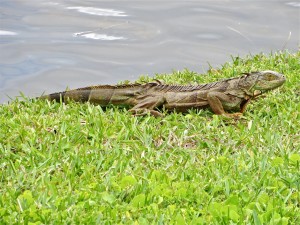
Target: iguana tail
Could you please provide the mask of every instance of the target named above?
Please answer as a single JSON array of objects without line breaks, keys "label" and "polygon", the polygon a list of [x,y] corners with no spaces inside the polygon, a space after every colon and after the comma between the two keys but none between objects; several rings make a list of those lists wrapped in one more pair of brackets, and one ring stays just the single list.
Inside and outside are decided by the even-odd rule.
[{"label": "iguana tail", "polygon": [[85,89],[81,90],[76,90],[64,91],[50,94],[41,96],[40,99],[46,99],[50,101],[55,101],[60,102],[58,101],[65,102],[71,100],[78,102],[85,102],[89,101],[91,92],[91,90]]},{"label": "iguana tail", "polygon": [[145,89],[142,85],[136,84],[132,85],[106,85],[92,86],[70,90],[54,93],[46,95],[40,97],[40,99],[46,99],[50,101],[65,102],[69,100],[77,102],[86,102],[88,101],[92,103],[99,104],[104,106],[109,104],[122,105],[135,105],[136,101],[135,94]]}]

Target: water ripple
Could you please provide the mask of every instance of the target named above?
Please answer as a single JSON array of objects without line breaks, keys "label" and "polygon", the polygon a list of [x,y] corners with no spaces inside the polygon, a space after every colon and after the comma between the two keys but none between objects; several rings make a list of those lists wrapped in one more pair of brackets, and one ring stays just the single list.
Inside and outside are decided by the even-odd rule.
[{"label": "water ripple", "polygon": [[300,7],[300,3],[298,2],[289,2],[285,4],[295,7]]},{"label": "water ripple", "polygon": [[[110,36],[105,34],[89,33],[87,34],[80,35],[83,37],[97,40],[106,40],[110,41],[117,40],[123,40],[127,38],[122,37]],[[74,34],[77,36],[79,35]]]},{"label": "water ripple", "polygon": [[0,30],[0,35],[17,35],[17,33],[15,32],[3,30]]},{"label": "water ripple", "polygon": [[78,6],[76,7],[67,7],[67,9],[74,9],[80,12],[93,15],[104,16],[124,17],[127,16],[124,11],[119,11],[112,9],[107,9],[91,7],[84,7]]}]

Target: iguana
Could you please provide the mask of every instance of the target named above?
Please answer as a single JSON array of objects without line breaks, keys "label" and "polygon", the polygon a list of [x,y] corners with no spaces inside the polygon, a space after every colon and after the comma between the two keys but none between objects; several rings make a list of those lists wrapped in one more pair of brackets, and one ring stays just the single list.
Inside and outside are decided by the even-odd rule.
[{"label": "iguana", "polygon": [[111,105],[118,105],[132,107],[129,111],[136,115],[144,115],[149,113],[154,116],[163,116],[157,109],[162,107],[168,110],[174,110],[180,112],[185,112],[189,109],[194,108],[202,109],[203,108],[210,108],[216,114],[235,118],[241,116],[250,100],[265,92],[276,88],[282,85],[286,80],[284,75],[273,71],[259,71],[261,72],[244,73],[239,77],[227,79],[211,83],[195,85],[173,85],[163,84],[159,81],[151,82],[143,84],[107,85],[92,86],[65,91],[42,96],[39,98],[58,101],[64,101],[71,100],[79,102],[89,102],[103,106]]}]

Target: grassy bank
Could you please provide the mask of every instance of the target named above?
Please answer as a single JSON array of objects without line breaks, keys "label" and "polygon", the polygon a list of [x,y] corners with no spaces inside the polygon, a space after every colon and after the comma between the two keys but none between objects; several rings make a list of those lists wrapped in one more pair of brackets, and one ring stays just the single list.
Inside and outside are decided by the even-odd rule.
[{"label": "grassy bank", "polygon": [[[133,117],[124,109],[110,107],[104,111],[101,107],[88,104],[62,104],[43,101],[13,101],[10,105],[0,105],[0,224],[150,224],[295,224],[299,221],[300,193],[300,151],[300,52],[296,54],[281,53],[269,55],[255,55],[242,59],[236,58],[218,69],[210,69],[207,74],[202,75],[189,71],[175,72],[171,75],[159,75],[155,77],[169,83],[204,83],[227,77],[235,76],[243,72],[262,70],[274,70],[285,74],[288,80],[282,87],[249,104],[243,120],[239,121],[224,120],[208,111],[199,111],[191,110],[188,114],[170,113],[163,118],[155,118],[150,116]],[[140,77],[141,81],[152,80],[148,77]]]}]

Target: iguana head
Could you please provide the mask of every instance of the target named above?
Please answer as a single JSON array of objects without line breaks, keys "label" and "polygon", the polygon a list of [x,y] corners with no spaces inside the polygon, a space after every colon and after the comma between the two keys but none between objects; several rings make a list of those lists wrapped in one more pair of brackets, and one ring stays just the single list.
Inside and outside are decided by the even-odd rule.
[{"label": "iguana head", "polygon": [[280,86],[284,83],[286,79],[284,75],[276,72],[274,71],[266,70],[268,71],[264,71],[254,72],[246,75],[244,82],[243,80],[242,82],[242,86],[247,86],[247,89],[252,92],[256,92],[257,91],[261,93],[274,89]]}]

